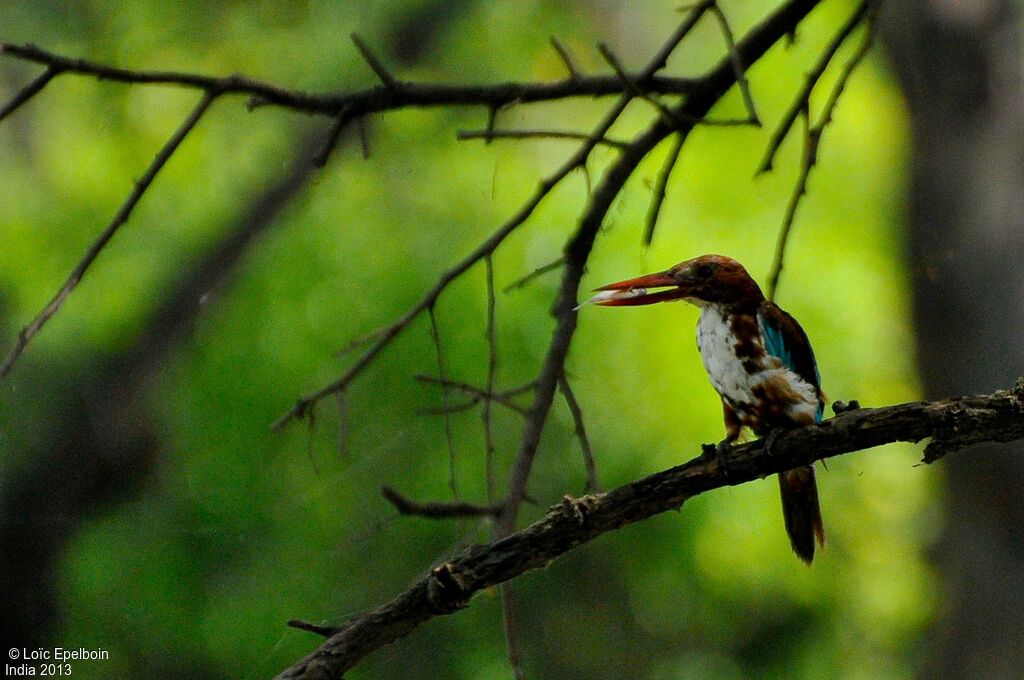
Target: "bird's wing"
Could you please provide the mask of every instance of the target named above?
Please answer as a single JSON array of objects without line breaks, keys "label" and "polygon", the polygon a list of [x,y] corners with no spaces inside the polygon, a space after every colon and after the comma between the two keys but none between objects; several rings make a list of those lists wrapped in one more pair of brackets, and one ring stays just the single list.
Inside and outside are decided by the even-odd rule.
[{"label": "bird's wing", "polygon": [[802,328],[792,316],[770,301],[764,301],[759,307],[757,317],[764,338],[766,351],[779,359],[791,370],[816,389],[819,395],[817,420],[823,417],[824,403],[820,387],[820,377],[814,353],[806,334]]}]

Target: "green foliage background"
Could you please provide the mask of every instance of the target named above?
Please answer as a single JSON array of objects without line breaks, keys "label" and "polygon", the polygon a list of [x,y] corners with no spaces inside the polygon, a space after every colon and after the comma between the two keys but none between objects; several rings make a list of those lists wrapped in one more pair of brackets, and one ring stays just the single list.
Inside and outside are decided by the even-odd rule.
[{"label": "green foliage background", "polygon": [[[354,385],[346,401],[344,448],[338,449],[338,414],[325,403],[311,431],[299,425],[274,435],[268,427],[300,395],[333,379],[351,356],[333,357],[346,343],[397,317],[511,213],[575,147],[570,141],[456,142],[455,130],[483,128],[485,110],[441,109],[390,114],[369,120],[372,156],[362,160],[357,139],[347,140],[271,231],[254,245],[229,283],[210,292],[201,319],[146,390],[144,407],[159,430],[158,466],[142,488],[80,524],[62,555],[55,585],[62,610],[47,634],[54,645],[108,648],[110,662],[75,664],[75,677],[219,676],[270,677],[315,646],[315,637],[284,626],[290,617],[337,624],[392,597],[444,556],[490,535],[486,524],[400,519],[378,493],[386,483],[417,499],[450,499],[444,422],[422,411],[441,405],[440,391],[413,378],[439,370],[424,317]],[[528,677],[745,678],[901,678],[910,676],[939,590],[925,553],[939,527],[937,470],[915,467],[918,451],[896,446],[837,459],[818,475],[830,545],[809,570],[791,555],[782,527],[774,479],[706,494],[669,514],[602,538],[515,584]],[[368,2],[107,3],[11,2],[0,8],[1,38],[127,67],[244,74],[295,89],[346,91],[376,84],[347,38],[356,31],[405,79],[466,82],[558,79],[566,73],[547,41],[554,34],[571,46],[586,72],[607,70],[593,46],[603,40],[629,66],[644,64],[680,16],[672,3]],[[71,383],[115,350],[130,346],[161,294],[291,160],[300,137],[330,121],[222,99],[178,152],[80,287],[0,388],[0,485],[15,479],[34,443],[43,442]],[[825,138],[793,235],[777,300],[800,319],[815,345],[828,397],[878,405],[913,399],[917,393],[902,246],[907,125],[898,94],[877,49],[853,78]],[[64,76],[0,127],[0,320],[6,342],[47,301],[197,99],[195,92]],[[828,1],[803,25],[792,47],[777,46],[749,75],[765,128],[703,127],[684,148],[652,248],[640,247],[642,226],[661,156],[649,159],[613,208],[590,263],[587,285],[634,276],[708,251],[730,254],[763,283],[798,166],[798,139],[788,140],[773,173],[752,177],[773,128],[821,46],[852,4]],[[629,310],[584,309],[568,364],[606,488],[679,463],[722,435],[720,404],[703,374],[693,340],[697,311],[681,304]],[[368,658],[350,677],[508,678],[500,603],[493,592]],[[554,273],[497,297],[500,386],[519,386],[536,372],[550,333]],[[578,173],[565,181],[493,259],[498,290],[557,257],[587,199],[586,179]],[[478,266],[446,292],[436,308],[447,375],[481,385],[486,375],[484,272]],[[564,494],[584,492],[584,473],[569,411],[556,403],[531,482],[530,522]],[[466,500],[485,501],[481,420],[476,410],[452,418],[459,490]],[[606,103],[577,100],[502,111],[502,127],[588,130]],[[669,64],[672,74],[695,74],[722,56],[721,34],[707,21]],[[498,410],[499,492],[518,437],[519,416]],[[3,58],[0,86],[5,101],[38,70]],[[722,3],[739,35],[765,12],[764,3]],[[643,102],[634,104],[612,135],[627,139],[655,115]],[[734,91],[714,114],[723,118],[743,113]],[[590,168],[594,178],[614,152],[604,150]]]}]

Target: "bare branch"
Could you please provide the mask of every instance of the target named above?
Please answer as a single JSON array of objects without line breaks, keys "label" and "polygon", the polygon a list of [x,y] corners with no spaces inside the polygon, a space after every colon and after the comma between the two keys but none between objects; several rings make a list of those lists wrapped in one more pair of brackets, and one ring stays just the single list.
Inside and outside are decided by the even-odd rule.
[{"label": "bare branch", "polygon": [[161,149],[109,224],[91,245],[62,286],[50,301],[37,315],[30,324],[20,331],[15,345],[0,365],[0,378],[7,375],[28,344],[44,325],[60,308],[66,299],[76,287],[93,262],[117,231],[128,219],[132,211],[163,167],[187,135],[197,124],[219,94],[215,89],[204,93],[200,101],[181,125]]},{"label": "bare branch", "polygon": [[521,637],[519,629],[514,589],[511,582],[506,582],[501,585],[501,602],[504,621],[509,664],[513,673],[514,680],[525,680],[526,676],[522,664],[522,650]]},{"label": "bare branch", "polygon": [[776,246],[772,268],[768,276],[766,293],[769,300],[774,300],[784,263],[785,251],[791,231],[797,209],[807,190],[807,184],[810,172],[816,162],[817,150],[820,140],[820,131],[815,130],[811,125],[808,119],[808,114],[805,110],[801,117],[805,120],[805,129],[799,174],[788,202]]},{"label": "bare branch", "polygon": [[687,499],[715,488],[741,484],[814,461],[898,441],[916,441],[933,437],[925,452],[926,460],[984,441],[1012,441],[1024,439],[1024,380],[1014,390],[937,402],[913,402],[884,408],[852,410],[832,419],[781,433],[773,441],[771,454],[766,453],[760,440],[733,448],[728,461],[728,476],[720,470],[714,456],[701,457],[603,493],[565,501],[550,508],[544,518],[519,531],[486,545],[473,545],[432,570],[404,593],[374,611],[354,619],[320,645],[318,649],[279,675],[278,679],[323,679],[339,677],[368,653],[403,636],[435,616],[450,614],[466,607],[473,594],[508,581],[525,572],[545,567],[554,559],[604,533],[669,510],[679,509]]},{"label": "bare branch", "polygon": [[[63,73],[93,76],[108,81],[132,84],[161,84],[252,97],[251,108],[272,105],[307,113],[336,117],[343,112],[349,112],[352,118],[409,107],[470,106],[486,106],[499,108],[509,105],[558,100],[573,97],[594,97],[622,95],[623,84],[617,77],[606,75],[588,76],[549,82],[511,82],[477,85],[460,85],[445,83],[422,83],[393,80],[390,86],[381,86],[353,92],[317,94],[293,90],[239,75],[216,77],[183,72],[131,70],[82,59],[69,58],[31,45],[17,45],[0,42],[0,54],[41,64]],[[691,78],[656,76],[652,73],[630,75],[632,80],[649,92],[684,95],[692,91],[698,80]]]}]

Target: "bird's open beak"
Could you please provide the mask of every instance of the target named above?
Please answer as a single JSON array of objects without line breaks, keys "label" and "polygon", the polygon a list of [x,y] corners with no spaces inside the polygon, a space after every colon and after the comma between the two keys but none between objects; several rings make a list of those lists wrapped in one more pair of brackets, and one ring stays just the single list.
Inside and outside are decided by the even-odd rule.
[{"label": "bird's open beak", "polygon": [[[666,301],[677,300],[685,297],[686,293],[677,280],[666,271],[647,275],[606,285],[595,289],[599,293],[582,304],[595,304],[605,306],[624,306],[645,305]],[[648,291],[653,288],[661,288],[665,290]]]}]

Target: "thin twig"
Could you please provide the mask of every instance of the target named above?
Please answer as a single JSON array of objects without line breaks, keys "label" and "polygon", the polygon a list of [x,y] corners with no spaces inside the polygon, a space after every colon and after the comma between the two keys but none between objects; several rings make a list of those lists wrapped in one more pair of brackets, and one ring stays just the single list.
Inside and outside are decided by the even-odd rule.
[{"label": "thin twig", "polygon": [[626,89],[636,97],[648,103],[656,109],[668,125],[675,127],[679,125],[679,121],[671,110],[644,90],[635,82],[631,79],[617,58],[606,44],[600,42],[597,47],[598,51],[610,66],[623,83]]},{"label": "thin twig", "polygon": [[393,90],[397,88],[397,82],[380,60],[376,57],[368,47],[357,34],[353,33],[349,36],[363,58],[378,77],[387,89]]},{"label": "thin twig", "polygon": [[344,129],[352,120],[351,116],[347,110],[342,110],[335,118],[333,122],[322,147],[319,152],[315,155],[314,160],[316,167],[324,167],[333,151],[339,142]]},{"label": "thin twig", "polygon": [[[457,140],[483,139],[489,142],[495,139],[503,138],[514,139],[530,139],[534,138],[563,140],[582,141],[591,140],[591,134],[569,131],[545,130],[508,130],[487,129],[483,130],[457,130]],[[597,139],[598,144],[621,150],[626,146],[626,142],[605,138]]]},{"label": "thin twig", "polygon": [[590,493],[601,492],[601,488],[597,477],[596,466],[591,445],[585,428],[582,409],[578,402],[565,374],[564,370],[559,380],[559,387],[565,399],[573,419],[575,432],[580,444],[583,457],[587,480],[586,491]]},{"label": "thin twig", "polygon": [[444,430],[448,450],[449,468],[449,485],[453,498],[458,499],[459,497],[457,486],[456,467],[456,452],[451,420],[449,410],[449,394],[439,328],[437,322],[435,308],[432,304],[428,309],[428,313],[430,324],[431,337],[436,353],[436,358],[442,393],[443,416]]},{"label": "thin twig", "polygon": [[871,47],[873,38],[872,25],[869,15],[868,30],[859,48],[845,64],[823,107],[816,122],[812,125],[809,119],[810,113],[805,109],[802,115],[805,121],[805,132],[801,157],[800,171],[788,203],[777,242],[767,286],[767,298],[774,300],[784,263],[785,253],[799,203],[806,194],[809,175],[817,163],[820,141],[825,129],[832,119],[836,105],[850,78]]},{"label": "thin twig", "polygon": [[562,61],[568,72],[568,76],[570,80],[578,80],[581,76],[580,72],[576,65],[576,61],[573,56],[571,50],[562,42],[557,37],[553,36],[550,39],[551,45]]},{"label": "thin twig", "polygon": [[[511,400],[508,392],[495,392],[489,389],[480,388],[468,383],[422,374],[417,374],[416,379],[420,381],[462,391],[474,397],[474,403],[481,400],[486,401],[494,401],[520,414],[526,414],[527,409]],[[516,389],[524,391],[530,387]]]},{"label": "thin twig", "polygon": [[122,225],[127,221],[132,211],[163,167],[188,134],[197,124],[220,93],[212,90],[205,92],[199,102],[155,157],[143,175],[135,184],[132,191],[108,225],[88,248],[63,285],[49,302],[37,315],[30,324],[20,331],[15,344],[0,366],[0,378],[7,375],[28,344],[44,325],[60,308],[100,253]]},{"label": "thin twig", "polygon": [[685,138],[681,135],[675,137],[671,147],[657,175],[651,202],[646,216],[643,242],[644,246],[650,246],[653,240],[653,236],[667,191],[668,181],[680,155]]},{"label": "thin twig", "polygon": [[291,619],[285,624],[289,627],[314,633],[323,637],[330,637],[341,630],[340,628],[331,626],[325,626],[297,619]]},{"label": "thin twig", "polygon": [[[488,356],[487,373],[485,390],[488,395],[493,395],[496,378],[498,359],[496,320],[496,301],[493,262],[493,257],[489,254],[485,259],[486,301],[486,328],[485,332],[488,345]],[[487,397],[484,402],[481,416],[483,423],[485,446],[485,484],[488,503],[492,505],[495,501],[494,472],[494,460],[496,449],[494,441],[491,403],[492,399]]]},{"label": "thin twig", "polygon": [[537,268],[519,279],[506,286],[502,292],[507,294],[512,291],[523,287],[536,278],[561,267],[564,263],[564,256],[547,264]]},{"label": "thin twig", "polygon": [[764,156],[755,173],[761,174],[772,169],[779,148],[803,110],[809,107],[810,96],[837,52],[868,14],[869,7],[873,0],[863,0],[845,24],[841,27],[822,51],[815,64],[806,75],[803,85],[794,97],[789,108],[783,116],[770,139]]},{"label": "thin twig", "polygon": [[45,87],[53,78],[61,73],[61,69],[55,66],[48,66],[45,71],[24,87],[19,90],[12,99],[0,109],[0,122],[37,94],[42,91]]},{"label": "thin twig", "polygon": [[393,488],[385,485],[381,490],[382,496],[402,514],[434,519],[448,519],[466,517],[477,517],[496,516],[501,510],[501,505],[484,506],[461,502],[418,502],[405,497]]},{"label": "thin twig", "polygon": [[348,435],[347,404],[346,396],[344,392],[340,392],[335,395],[336,401],[338,418],[337,439],[337,454],[339,459],[344,459],[345,455]]},{"label": "thin twig", "polygon": [[746,67],[736,48],[733,32],[724,13],[716,2],[710,7],[710,11],[717,20],[723,34],[733,66],[737,85],[742,97],[749,116],[749,122],[758,127],[762,125],[755,108],[753,99],[748,81],[746,77]]},{"label": "thin twig", "polygon": [[808,114],[805,110],[801,117],[805,122],[805,133],[803,139],[800,168],[799,173],[788,201],[776,245],[772,268],[767,279],[767,296],[768,300],[774,300],[780,276],[783,268],[785,252],[797,209],[806,191],[809,174],[815,162],[820,135],[813,130],[808,120]]}]

